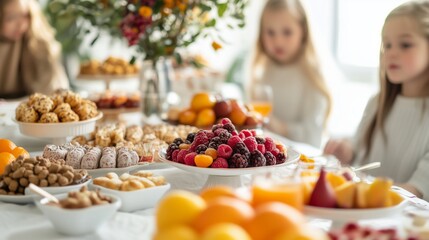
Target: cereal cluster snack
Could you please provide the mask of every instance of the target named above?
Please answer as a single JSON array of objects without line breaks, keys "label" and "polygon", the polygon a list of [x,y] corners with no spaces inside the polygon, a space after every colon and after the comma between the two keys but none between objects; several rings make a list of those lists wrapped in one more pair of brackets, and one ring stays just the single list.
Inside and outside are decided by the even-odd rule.
[{"label": "cereal cluster snack", "polygon": [[51,160],[43,157],[27,158],[21,156],[16,160],[6,166],[4,174],[0,176],[0,195],[23,195],[26,187],[31,183],[32,183],[40,187],[53,187],[64,186],[81,183],[85,181],[89,178],[88,174],[86,170],[75,170],[73,167],[66,165],[64,160]]},{"label": "cereal cluster snack", "polygon": [[108,57],[105,61],[101,63],[96,60],[91,60],[86,63],[81,65],[80,74],[85,75],[96,75],[100,74],[111,75],[130,75],[137,74],[139,70],[135,64],[131,64],[122,58]]},{"label": "cereal cluster snack", "polygon": [[[77,143],[81,145],[86,145],[102,147],[117,147],[115,148],[126,147],[135,150],[140,158],[148,155],[153,156],[155,151],[167,146],[177,138],[185,138],[190,133],[199,131],[196,127],[188,126],[185,125],[173,126],[165,124],[155,125],[146,125],[141,127],[134,125],[128,127],[122,123],[116,124],[109,124],[97,128],[93,134],[92,133],[89,139],[83,136],[78,136],[73,139],[72,143]],[[152,160],[145,160],[150,162]]]},{"label": "cereal cluster snack", "polygon": [[103,147],[105,148],[90,146],[84,146],[69,144],[59,146],[55,145],[46,145],[43,152],[43,157],[56,160],[57,159],[65,159],[65,164],[76,169],[87,169],[110,168],[120,168],[132,166],[138,164],[140,159],[136,151],[125,147],[116,148],[114,147]]},{"label": "cereal cluster snack", "polygon": [[30,96],[28,102],[23,102],[16,108],[16,118],[18,121],[32,123],[48,123],[71,122],[75,122],[90,119],[98,115],[97,107],[95,103],[89,100],[83,99],[77,94],[66,90],[62,90],[51,96],[44,95],[39,93],[36,93]]},{"label": "cereal cluster snack", "polygon": [[59,201],[59,204],[53,203],[48,203],[52,205],[57,205],[60,207],[68,209],[78,209],[90,207],[92,206],[108,204],[112,202],[112,199],[109,197],[104,195],[98,191],[88,191],[87,187],[83,186],[79,191],[75,191],[71,192],[68,193],[68,197]]},{"label": "cereal cluster snack", "polygon": [[164,185],[166,184],[166,179],[162,176],[153,176],[153,173],[148,171],[139,171],[133,174],[124,173],[120,177],[115,173],[112,172],[107,174],[103,177],[94,178],[93,183],[100,186],[115,190],[124,191],[132,191]]}]

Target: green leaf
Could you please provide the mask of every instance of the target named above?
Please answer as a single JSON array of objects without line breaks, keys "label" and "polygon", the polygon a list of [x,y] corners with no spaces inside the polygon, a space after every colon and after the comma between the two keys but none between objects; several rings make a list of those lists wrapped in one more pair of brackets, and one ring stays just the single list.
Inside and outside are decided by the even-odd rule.
[{"label": "green leaf", "polygon": [[98,32],[97,36],[91,41],[90,46],[93,46],[99,38],[100,36],[100,32]]},{"label": "green leaf", "polygon": [[211,20],[205,24],[205,27],[214,27],[216,24],[216,19],[213,19]]},{"label": "green leaf", "polygon": [[223,17],[225,12],[226,12],[228,4],[229,3],[222,3],[217,5],[218,9],[218,15],[219,17]]},{"label": "green leaf", "polygon": [[174,56],[178,64],[181,65],[183,64],[183,60],[180,54],[181,53],[176,52],[175,51]]},{"label": "green leaf", "polygon": [[136,59],[136,56],[132,56],[132,57],[129,62],[129,64],[134,65],[136,61],[137,57]]},{"label": "green leaf", "polygon": [[212,7],[211,9],[211,6],[201,3],[198,5],[199,7],[202,11],[202,12],[206,12],[211,11]]}]

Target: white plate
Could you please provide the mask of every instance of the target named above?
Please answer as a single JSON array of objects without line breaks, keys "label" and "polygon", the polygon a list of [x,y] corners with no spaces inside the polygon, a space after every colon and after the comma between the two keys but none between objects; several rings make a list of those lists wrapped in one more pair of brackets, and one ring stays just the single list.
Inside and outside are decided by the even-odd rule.
[{"label": "white plate", "polygon": [[28,204],[33,202],[33,196],[29,195],[0,195],[0,201],[2,202],[20,204]]},{"label": "white plate", "polygon": [[142,162],[132,166],[121,168],[107,168],[89,169],[85,169],[92,178],[94,178],[104,176],[108,173],[111,172],[118,173],[116,174],[120,175],[124,173],[127,173],[140,170],[147,169],[151,169],[150,166],[154,163]]},{"label": "white plate", "polygon": [[206,168],[191,166],[184,164],[178,163],[165,159],[166,149],[159,151],[159,158],[161,161],[169,164],[180,169],[191,172],[209,175],[222,176],[235,176],[239,175],[252,174],[266,171],[273,168],[282,167],[295,163],[299,160],[300,154],[294,150],[288,147],[287,152],[287,157],[285,162],[281,164],[266,166],[259,167],[239,168]]},{"label": "white plate", "polygon": [[[81,187],[86,186],[92,181],[89,178],[88,180],[82,183],[78,184],[65,186],[53,187],[43,187],[42,189],[49,193],[53,195],[67,193],[73,191],[78,191]],[[30,195],[28,196],[35,195],[37,194],[35,193],[33,193],[29,188],[25,188],[25,195]]]},{"label": "white plate", "polygon": [[304,213],[307,215],[319,218],[332,220],[335,222],[342,222],[342,223],[354,221],[372,219],[385,218],[401,214],[404,209],[408,204],[408,200],[404,199],[401,203],[397,205],[392,207],[367,209],[347,209],[331,208],[327,208],[308,206],[304,206]]},{"label": "white plate", "polygon": [[63,138],[67,137],[87,134],[92,132],[95,128],[96,121],[103,117],[102,111],[95,117],[87,120],[75,122],[49,123],[28,123],[15,120],[17,119],[13,119],[19,126],[20,132],[25,135],[34,137],[49,138]]}]

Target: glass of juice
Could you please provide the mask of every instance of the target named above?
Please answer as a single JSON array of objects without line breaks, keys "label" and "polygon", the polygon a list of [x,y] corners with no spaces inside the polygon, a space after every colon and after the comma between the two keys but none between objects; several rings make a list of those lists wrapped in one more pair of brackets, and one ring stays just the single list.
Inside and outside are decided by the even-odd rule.
[{"label": "glass of juice", "polygon": [[250,95],[250,103],[255,111],[259,113],[264,117],[268,117],[272,111],[272,104],[273,94],[271,86],[268,85],[263,83],[256,83],[251,90]]}]

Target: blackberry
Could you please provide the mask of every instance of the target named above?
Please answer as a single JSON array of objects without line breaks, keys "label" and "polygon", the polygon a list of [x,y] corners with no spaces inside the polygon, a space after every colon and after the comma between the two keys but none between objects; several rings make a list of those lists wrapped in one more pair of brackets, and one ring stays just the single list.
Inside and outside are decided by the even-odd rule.
[{"label": "blackberry", "polygon": [[173,143],[169,145],[166,152],[166,157],[168,160],[172,160],[171,156],[172,156],[173,151],[179,149],[179,146]]},{"label": "blackberry", "polygon": [[199,144],[195,150],[196,153],[200,154],[204,154],[207,148],[208,147],[204,144],[200,144],[200,146]]},{"label": "blackberry", "polygon": [[217,129],[222,129],[223,127],[224,126],[220,123],[218,124],[213,125],[212,130],[213,134]]},{"label": "blackberry", "polygon": [[221,132],[218,137],[219,137],[222,142],[222,143],[227,144],[228,140],[232,137],[232,134],[228,132],[224,131],[226,132]]},{"label": "blackberry", "polygon": [[187,136],[186,140],[190,142],[191,144],[193,142],[195,137],[196,133],[189,133]]},{"label": "blackberry", "polygon": [[210,140],[209,147],[209,148],[213,148],[217,150],[220,144],[221,145],[223,143],[219,137],[214,137]]},{"label": "blackberry", "polygon": [[238,143],[234,146],[233,151],[234,154],[237,153],[241,154],[244,158],[249,159],[251,154],[250,153],[250,152],[246,146],[243,142],[240,142]]},{"label": "blackberry", "polygon": [[276,157],[276,164],[281,164],[285,162],[286,161],[286,157],[284,153],[279,153]]},{"label": "blackberry", "polygon": [[266,152],[264,155],[264,156],[266,159],[266,163],[267,167],[269,165],[275,165],[276,163],[276,159],[274,155],[270,152]]},{"label": "blackberry", "polygon": [[188,144],[192,144],[192,142],[188,140],[184,140],[186,141],[183,143]]},{"label": "blackberry", "polygon": [[219,128],[214,131],[212,132],[216,135],[214,136],[219,136],[220,134],[224,132],[228,133],[228,130],[221,128]]},{"label": "blackberry", "polygon": [[260,144],[264,144],[265,143],[265,139],[260,137],[255,137],[257,143]]},{"label": "blackberry", "polygon": [[184,143],[183,139],[179,138],[175,138],[173,142],[175,144],[178,146],[180,146],[180,144]]},{"label": "blackberry", "polygon": [[234,125],[232,123],[228,123],[224,125],[223,124],[223,128],[227,130],[227,131],[231,133],[236,130]]},{"label": "blackberry", "polygon": [[267,165],[266,164],[266,159],[262,153],[258,150],[254,150],[251,154],[249,164],[249,166],[254,167],[258,167]]},{"label": "blackberry", "polygon": [[248,162],[246,158],[244,158],[241,154],[237,153],[236,153],[228,160],[228,164],[230,168],[246,168],[248,166]]}]

